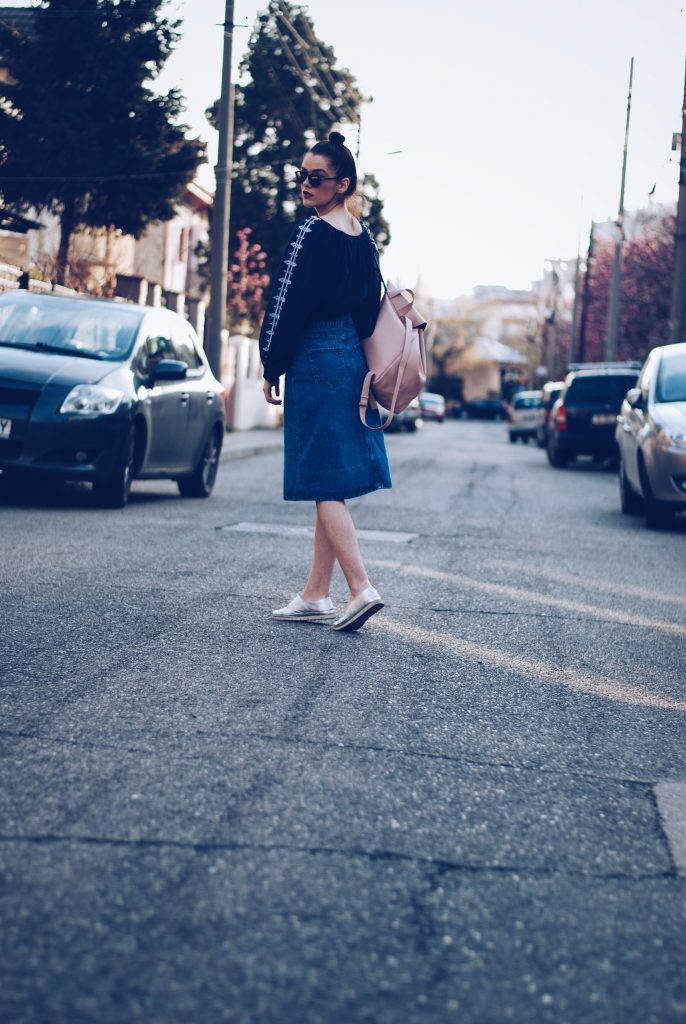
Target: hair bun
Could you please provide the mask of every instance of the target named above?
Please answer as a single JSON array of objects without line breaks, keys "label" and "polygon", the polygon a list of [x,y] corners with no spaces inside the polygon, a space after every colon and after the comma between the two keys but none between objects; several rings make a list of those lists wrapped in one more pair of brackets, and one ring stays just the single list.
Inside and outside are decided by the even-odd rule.
[{"label": "hair bun", "polygon": [[333,144],[339,146],[344,146],[345,142],[345,137],[340,133],[332,130],[328,137],[328,141]]}]

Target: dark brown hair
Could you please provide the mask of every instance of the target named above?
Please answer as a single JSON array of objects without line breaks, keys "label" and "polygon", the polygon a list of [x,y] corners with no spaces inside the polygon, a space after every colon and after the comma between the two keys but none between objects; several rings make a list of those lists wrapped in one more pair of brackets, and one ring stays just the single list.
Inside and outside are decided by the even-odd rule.
[{"label": "dark brown hair", "polygon": [[345,144],[344,135],[334,131],[328,135],[328,140],[315,143],[310,150],[311,153],[323,156],[329,161],[336,176],[343,178],[349,178],[349,185],[343,197],[344,199],[354,195],[357,189],[357,173],[355,160],[350,150]]}]

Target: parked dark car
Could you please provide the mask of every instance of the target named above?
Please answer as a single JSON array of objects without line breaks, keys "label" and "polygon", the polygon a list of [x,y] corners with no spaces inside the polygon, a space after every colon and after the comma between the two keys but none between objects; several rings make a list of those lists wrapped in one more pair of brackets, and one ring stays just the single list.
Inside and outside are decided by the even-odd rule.
[{"label": "parked dark car", "polygon": [[505,420],[507,414],[505,406],[502,399],[498,397],[486,397],[472,400],[465,404],[465,410],[468,418],[495,420]]},{"label": "parked dark car", "polygon": [[547,448],[548,435],[549,431],[552,408],[560,395],[564,387],[564,381],[548,381],[543,385],[542,392],[542,404],[537,428],[536,437],[538,447],[543,448]]},{"label": "parked dark car", "polygon": [[555,467],[563,467],[580,455],[589,455],[598,461],[618,457],[615,433],[617,418],[624,397],[629,389],[635,386],[639,368],[636,364],[609,363],[605,364],[587,364],[573,368],[566,378],[563,391],[553,406],[548,434],[547,452],[549,461]]},{"label": "parked dark car", "polygon": [[184,496],[208,497],[214,487],[225,426],[221,384],[214,378],[195,332],[182,317],[168,310],[104,300],[31,294],[24,291],[0,294],[0,467],[5,487],[21,476],[90,481],[101,504],[111,507],[125,506],[133,478],[173,478]]}]

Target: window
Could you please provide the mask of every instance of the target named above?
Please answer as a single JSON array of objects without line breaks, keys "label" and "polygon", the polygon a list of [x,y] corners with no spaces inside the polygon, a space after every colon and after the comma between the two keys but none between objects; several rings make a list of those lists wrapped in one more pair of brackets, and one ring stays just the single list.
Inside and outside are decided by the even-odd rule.
[{"label": "window", "polygon": [[589,405],[612,402],[619,405],[629,389],[636,386],[637,375],[604,375],[595,377],[589,376],[576,378],[570,384],[567,395],[567,403],[571,405]]},{"label": "window", "polygon": [[185,262],[187,258],[188,248],[189,232],[187,228],[182,228],[179,237],[179,243],[178,258],[179,262]]},{"label": "window", "polygon": [[84,354],[106,360],[122,360],[130,353],[142,318],[140,311],[119,303],[97,302],[77,298],[33,295],[25,292],[3,294],[0,298],[0,336],[5,342],[28,347],[58,346],[76,355]]},{"label": "window", "polygon": [[515,396],[514,403],[514,408],[519,409],[527,409],[540,408],[541,404],[541,399],[537,396]]},{"label": "window", "polygon": [[186,363],[190,369],[196,369],[202,366],[202,361],[197,351],[193,332],[189,324],[179,321],[174,323],[173,330],[174,346],[177,354],[176,357]]},{"label": "window", "polygon": [[641,389],[643,397],[647,399],[651,383],[654,375],[655,365],[655,357],[649,357],[641,372],[636,386]]},{"label": "window", "polygon": [[678,355],[671,355],[662,357],[656,391],[656,401],[661,402],[686,402],[686,356]]},{"label": "window", "polygon": [[159,363],[163,359],[178,359],[172,338],[171,321],[158,315],[146,324],[146,335],[136,360],[136,370],[143,377],[150,377]]}]

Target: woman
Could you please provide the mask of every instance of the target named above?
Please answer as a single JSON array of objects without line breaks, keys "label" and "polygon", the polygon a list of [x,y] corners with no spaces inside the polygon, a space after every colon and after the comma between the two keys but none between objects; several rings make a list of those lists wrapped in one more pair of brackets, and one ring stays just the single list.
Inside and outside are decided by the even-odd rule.
[{"label": "woman", "polygon": [[[376,247],[368,230],[351,213],[345,201],[357,191],[355,160],[340,134],[332,131],[328,141],[316,143],[306,155],[298,174],[303,204],[313,214],[297,226],[291,238],[273,289],[260,337],[260,349],[264,370],[264,392],[267,402],[280,406],[279,377],[286,372],[284,416],[284,499],[316,501],[314,552],[310,573],[304,589],[286,606],[273,612],[274,619],[297,621],[332,619],[334,630],[356,630],[384,604],[367,577],[347,500],[392,485],[382,431],[367,430],[359,419],[358,402],[367,367],[359,340],[373,333],[383,288]],[[338,619],[329,592],[335,561],[339,562],[350,591],[350,601]],[[369,412],[369,424],[379,426],[379,411]]]}]

